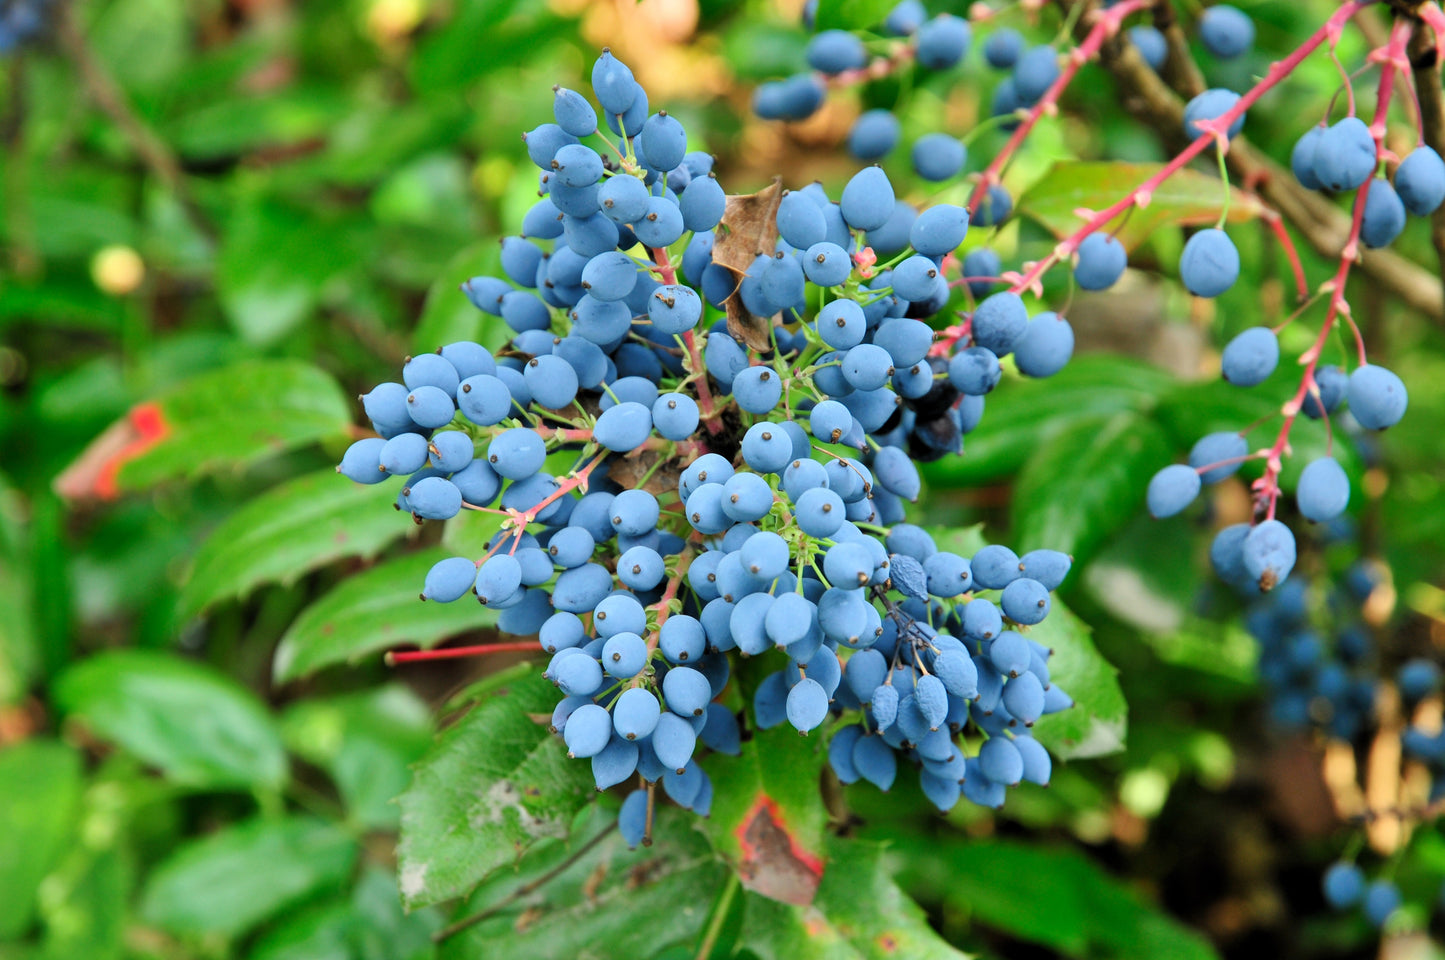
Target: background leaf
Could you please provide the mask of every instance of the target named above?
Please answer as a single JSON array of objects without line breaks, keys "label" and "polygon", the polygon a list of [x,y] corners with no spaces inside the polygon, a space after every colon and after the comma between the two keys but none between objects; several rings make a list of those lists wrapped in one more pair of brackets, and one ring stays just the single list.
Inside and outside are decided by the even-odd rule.
[{"label": "background leaf", "polygon": [[180,597],[181,617],[192,617],[217,601],[244,596],[261,584],[273,582],[290,583],[303,574],[345,556],[371,557],[391,541],[415,531],[412,519],[390,508],[396,496],[394,483],[366,485],[350,482],[330,468],[291,479],[252,499],[220,524],[197,553]]},{"label": "background leaf", "polygon": [[421,757],[431,740],[431,717],[427,705],[408,688],[395,684],[344,696],[303,700],[292,706],[283,717],[282,732],[289,749],[328,772],[334,780],[346,804],[348,820],[368,829],[396,829],[400,813],[394,801],[411,782],[410,765]]},{"label": "background leaf", "polygon": [[32,918],[35,894],[40,883],[74,839],[74,827],[82,788],[80,756],[72,749],[54,740],[31,740],[0,749],[0,891],[0,940],[14,938],[25,932]]},{"label": "background leaf", "polygon": [[1012,502],[1014,547],[1021,553],[1036,548],[1051,548],[1070,554],[1080,565],[1141,509],[1149,478],[1173,459],[1166,435],[1152,420],[1131,411],[1106,417],[1078,421],[1035,451],[1019,476]]},{"label": "background leaf", "polygon": [[278,790],[287,777],[286,762],[277,727],[259,699],[232,679],[208,667],[164,653],[132,650],[101,653],[72,667],[56,682],[54,696],[62,709],[97,735],[115,742],[177,783],[192,787]]},{"label": "background leaf", "polygon": [[337,663],[357,663],[364,657],[405,643],[429,647],[458,634],[494,624],[499,613],[467,597],[447,605],[419,600],[426,572],[437,562],[452,554],[435,548],[388,560],[347,579],[303,611],[282,638],[274,657],[273,672],[277,682],[289,681]]},{"label": "background leaf", "polygon": [[1218,955],[1200,935],[1180,925],[1076,851],[1063,848],[1047,848],[1010,840],[974,838],[931,851],[915,844],[898,851],[902,863],[935,875],[946,902],[968,910],[983,924],[1074,957],[1106,956],[1129,960],[1153,960],[1162,956],[1175,960],[1211,960]]},{"label": "background leaf", "polygon": [[335,825],[298,815],[281,819],[261,819],[239,823],[180,847],[150,876],[143,894],[141,913],[146,921],[176,934],[237,936],[285,908],[311,896],[340,891],[350,872],[358,851],[353,840]]},{"label": "background leaf", "polygon": [[702,822],[702,829],[738,872],[746,888],[789,903],[810,903],[825,872],[823,842],[826,812],[819,800],[820,773],[826,756],[823,736],[800,737],[790,724],[768,730],[758,730],[736,758],[716,753],[702,762],[715,788],[711,815]]}]

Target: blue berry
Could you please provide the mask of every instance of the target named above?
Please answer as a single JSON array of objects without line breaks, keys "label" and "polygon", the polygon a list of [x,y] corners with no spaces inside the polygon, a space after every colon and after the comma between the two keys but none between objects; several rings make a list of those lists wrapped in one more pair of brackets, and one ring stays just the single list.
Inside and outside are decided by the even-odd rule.
[{"label": "blue berry", "polygon": [[1347,117],[1323,131],[1317,139],[1313,163],[1315,177],[1323,188],[1336,192],[1353,190],[1364,184],[1375,171],[1377,164],[1376,146],[1368,126],[1357,117]]},{"label": "blue berry", "polygon": [[1238,471],[1248,451],[1247,440],[1237,432],[1226,431],[1209,434],[1197,441],[1191,449],[1188,460],[1189,466],[1197,471],[1204,467],[1216,464],[1223,464],[1201,472],[1200,479],[1203,484],[1212,484],[1220,482]]},{"label": "blue berry", "polygon": [[1350,410],[1356,421],[1368,429],[1382,430],[1394,425],[1402,418],[1408,405],[1408,394],[1404,385],[1398,376],[1391,371],[1378,365],[1367,364],[1358,368],[1350,375],[1347,388],[1347,394]]},{"label": "blue berry", "polygon": [[1148,511],[1156,518],[1165,518],[1178,513],[1188,506],[1198,495],[1201,485],[1200,476],[1191,466],[1176,464],[1161,469],[1150,481],[1147,492]]},{"label": "blue berry", "polygon": [[1226,233],[1216,228],[1209,228],[1195,233],[1186,244],[1180,262],[1180,277],[1186,288],[1196,296],[1212,298],[1218,296],[1231,288],[1239,276],[1240,264],[1238,251]]},{"label": "blue berry", "polygon": [[1296,501],[1302,515],[1313,522],[1326,522],[1340,515],[1348,504],[1350,493],[1349,478],[1337,461],[1331,457],[1320,457],[1306,466],[1301,474],[1296,491]]},{"label": "blue berry", "polygon": [[1107,234],[1095,232],[1088,235],[1080,244],[1078,250],[1078,260],[1074,272],[1075,279],[1081,288],[1092,291],[1104,290],[1113,286],[1122,274],[1127,265],[1127,252],[1117,239]]},{"label": "blue berry", "polygon": [[1385,178],[1375,178],[1370,183],[1363,213],[1360,236],[1367,248],[1378,248],[1389,246],[1404,228],[1406,209],[1394,187]]},{"label": "blue berry", "polygon": [[850,227],[864,231],[875,230],[884,226],[894,209],[895,199],[893,188],[882,168],[872,166],[863,169],[853,176],[843,190],[840,201],[840,211]]},{"label": "blue berry", "polygon": [[1272,329],[1265,327],[1252,327],[1235,336],[1225,348],[1222,355],[1222,374],[1225,380],[1236,386],[1251,387],[1263,383],[1274,371],[1279,361],[1279,345],[1277,336]]},{"label": "blue berry", "polygon": [[923,179],[936,182],[952,179],[960,174],[967,160],[967,149],[961,141],[944,133],[930,133],[916,140],[911,152],[911,160],[914,171]]},{"label": "blue berry", "polygon": [[1210,53],[1222,59],[1231,59],[1239,56],[1251,48],[1253,44],[1255,31],[1253,22],[1249,16],[1237,8],[1226,4],[1220,4],[1206,9],[1199,22],[1200,40]]},{"label": "blue berry", "polygon": [[1406,208],[1416,216],[1428,216],[1434,212],[1445,198],[1445,163],[1433,148],[1422,145],[1415,148],[1400,164],[1395,173],[1395,187]]},{"label": "blue berry", "polygon": [[901,125],[891,111],[880,109],[872,109],[861,114],[851,130],[848,139],[848,149],[856,159],[871,161],[882,159],[895,147],[900,137]]},{"label": "blue berry", "polygon": [[[1184,128],[1186,135],[1192,139],[1197,138],[1206,132],[1196,124],[1200,121],[1217,119],[1232,109],[1240,99],[1238,94],[1226,89],[1214,88],[1203,92],[1189,101],[1184,111]],[[1230,123],[1226,133],[1231,139],[1241,131],[1245,120],[1245,115],[1241,114]]]},{"label": "blue berry", "polygon": [[1052,376],[1064,368],[1072,356],[1075,341],[1072,327],[1066,319],[1051,311],[1047,311],[1032,317],[1023,335],[1014,345],[1014,358],[1019,371],[1027,376],[1041,378]]},{"label": "blue berry", "polygon": [[935,70],[949,69],[959,63],[966,53],[971,39],[971,28],[966,20],[946,14],[940,14],[920,26],[918,30],[915,47],[915,55],[920,65]]}]

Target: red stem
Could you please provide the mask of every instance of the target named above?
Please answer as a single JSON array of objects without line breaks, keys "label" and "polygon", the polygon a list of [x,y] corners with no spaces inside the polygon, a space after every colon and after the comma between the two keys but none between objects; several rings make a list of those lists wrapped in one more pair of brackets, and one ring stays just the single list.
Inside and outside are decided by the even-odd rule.
[{"label": "red stem", "polygon": [[1304,269],[1281,216],[1275,211],[1265,208],[1262,218],[1273,233],[1283,249],[1290,263],[1296,284],[1298,298],[1303,301],[1309,297],[1309,291]]},{"label": "red stem", "polygon": [[1353,0],[1337,10],[1328,20],[1285,59],[1271,64],[1264,78],[1240,98],[1233,107],[1212,121],[1196,121],[1195,126],[1204,131],[1163,168],[1111,206],[1095,214],[1089,221],[1059,244],[1050,256],[1031,265],[1011,288],[1011,292],[1019,293],[1034,286],[1050,266],[1073,253],[1085,237],[1099,229],[1134,205],[1145,205],[1156,188],[1198,155],[1266,93],[1297,68],[1301,62],[1327,39],[1338,37],[1345,24],[1355,13],[1372,5],[1375,0]]},{"label": "red stem", "polygon": [[[688,330],[682,334],[682,340],[688,352],[693,373],[697,375],[698,402],[701,419],[710,433],[715,435],[721,432],[722,426],[716,419],[716,407],[707,382],[707,373],[692,331]],[[677,284],[677,277],[667,249],[648,247],[649,253],[657,265],[663,283],[673,285]]]},{"label": "red stem", "polygon": [[1117,32],[1123,20],[1135,12],[1146,8],[1152,4],[1152,0],[1126,0],[1111,8],[1097,12],[1097,20],[1084,40],[1069,53],[1068,61],[1059,76],[1021,121],[1006,144],[996,155],[982,174],[969,199],[968,206],[969,211],[976,210],[989,186],[998,182],[1004,168],[1042,116],[1054,110],[1059,99],[1082,65],[1095,57],[1105,39]]},{"label": "red stem", "polygon": [[515,642],[447,648],[428,650],[389,652],[385,655],[385,662],[390,665],[412,662],[462,658],[507,652],[536,652],[540,649],[535,641],[520,641]]}]

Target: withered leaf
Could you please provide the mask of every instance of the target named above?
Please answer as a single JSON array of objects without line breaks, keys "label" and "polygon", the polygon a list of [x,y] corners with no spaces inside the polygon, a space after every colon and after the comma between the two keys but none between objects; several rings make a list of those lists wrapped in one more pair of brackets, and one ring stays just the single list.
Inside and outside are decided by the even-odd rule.
[{"label": "withered leaf", "polygon": [[[776,246],[777,236],[776,216],[783,193],[781,178],[777,178],[768,186],[754,195],[729,195],[713,252],[713,261],[727,268],[740,282],[759,254],[771,254]],[[725,303],[728,333],[749,347],[761,351],[770,349],[773,317],[756,317],[744,305],[736,288]]]}]

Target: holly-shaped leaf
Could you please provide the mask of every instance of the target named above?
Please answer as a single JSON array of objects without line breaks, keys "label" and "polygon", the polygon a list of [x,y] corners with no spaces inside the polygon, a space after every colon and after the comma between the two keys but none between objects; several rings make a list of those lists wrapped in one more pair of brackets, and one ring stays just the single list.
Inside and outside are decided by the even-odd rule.
[{"label": "holly-shaped leaf", "polygon": [[733,865],[745,888],[789,904],[811,903],[825,872],[823,838],[827,817],[820,798],[820,775],[825,756],[823,737],[817,732],[805,738],[788,725],[758,732],[742,748],[740,756],[712,755],[703,762],[715,789],[711,816],[700,823],[717,850]]},{"label": "holly-shaped leaf", "polygon": [[536,672],[491,693],[444,733],[416,767],[412,784],[399,800],[402,813],[398,856],[402,897],[409,909],[461,896],[496,870],[510,864],[536,840],[566,837],[573,817],[595,794],[589,763],[568,758],[562,741],[551,733],[545,721],[562,695]]},{"label": "holly-shaped leaf", "polygon": [[879,846],[861,841],[831,838],[827,846],[828,869],[811,905],[791,905],[751,894],[745,896],[739,946],[752,951],[762,960],[965,960],[969,956],[951,946],[930,927],[922,909],[893,882]]}]

